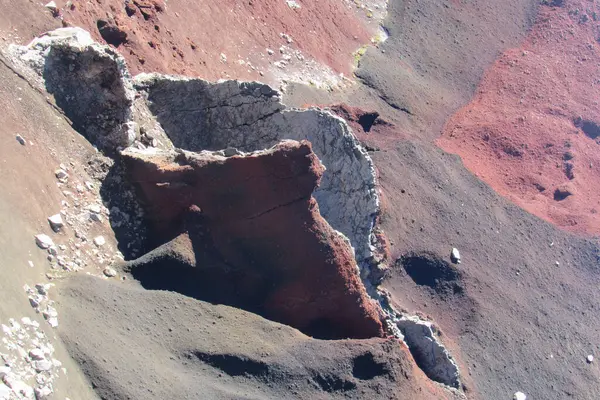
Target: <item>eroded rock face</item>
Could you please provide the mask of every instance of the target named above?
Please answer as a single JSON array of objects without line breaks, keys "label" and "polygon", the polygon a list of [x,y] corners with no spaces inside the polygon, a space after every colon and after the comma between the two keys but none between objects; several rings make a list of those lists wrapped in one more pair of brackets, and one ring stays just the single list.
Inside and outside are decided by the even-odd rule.
[{"label": "eroded rock face", "polygon": [[359,277],[358,268],[346,239],[332,228],[319,214],[319,207],[311,194],[318,185],[324,170],[308,142],[284,141],[271,149],[250,154],[225,157],[222,152],[175,152],[126,150],[122,155],[130,177],[137,186],[156,231],[163,239],[176,238],[155,253],[133,263],[130,267],[134,275],[138,272],[143,284],[144,269],[155,269],[153,275],[171,259],[195,269],[193,276],[181,275],[189,289],[190,278],[197,282],[198,290],[188,295],[242,307],[295,327],[314,336],[330,338],[364,338],[384,335],[378,308],[368,297]]},{"label": "eroded rock face", "polygon": [[120,147],[126,147],[133,143],[136,136],[132,119],[133,92],[129,75],[123,58],[108,46],[103,46],[93,42],[88,32],[78,28],[64,28],[58,29],[32,41],[28,46],[15,46],[11,51],[20,55],[21,59],[29,63],[43,79],[47,91],[53,95],[57,105],[62,109],[72,122],[75,129],[86,137],[90,142],[103,150],[111,152]]},{"label": "eroded rock face", "polygon": [[[326,169],[319,187],[314,194],[322,214],[332,227],[349,237],[364,281],[369,282],[370,269],[378,263],[374,245],[377,241],[372,231],[379,211],[379,200],[375,186],[376,177],[373,164],[365,149],[360,145],[344,120],[320,109],[299,110],[286,108],[281,102],[278,92],[263,84],[256,82],[225,81],[214,83],[202,80],[154,74],[140,74],[132,81],[123,59],[114,49],[94,43],[87,32],[79,28],[63,28],[51,32],[28,45],[13,47],[14,58],[24,61],[42,76],[47,90],[54,95],[58,105],[73,122],[76,129],[97,146],[109,154],[133,144],[143,148],[157,138],[156,146],[168,149],[173,146],[192,151],[234,148],[247,152],[269,148],[283,139],[309,140]],[[151,138],[146,144],[135,141],[143,136],[141,131],[150,132]]]},{"label": "eroded rock face", "polygon": [[327,168],[320,185],[314,194],[322,215],[334,229],[338,230],[349,238],[355,250],[358,263],[361,267],[364,279],[368,276],[373,256],[373,226],[379,210],[379,201],[375,186],[375,172],[371,159],[353,135],[345,121],[328,112],[317,109],[302,110],[288,109],[280,102],[279,93],[260,83],[231,81],[212,83],[199,79],[178,78],[154,74],[143,74],[136,77],[135,82],[136,89],[147,96],[149,107],[175,146],[191,151],[216,150],[232,147],[245,151],[255,151],[273,146],[282,139],[310,140],[315,153]]}]

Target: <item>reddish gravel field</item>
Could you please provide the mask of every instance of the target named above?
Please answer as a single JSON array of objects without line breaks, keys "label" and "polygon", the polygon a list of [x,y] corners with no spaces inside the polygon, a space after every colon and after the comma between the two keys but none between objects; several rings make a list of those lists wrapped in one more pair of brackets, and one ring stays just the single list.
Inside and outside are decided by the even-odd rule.
[{"label": "reddish gravel field", "polygon": [[[244,1],[224,0],[166,2],[155,0],[100,0],[84,2],[73,2],[68,8],[62,0],[57,2],[65,24],[82,27],[91,32],[95,40],[112,44],[123,54],[132,73],[149,72],[175,73],[212,79],[232,77],[244,80],[268,80],[271,70],[278,68],[273,64],[281,59],[280,48],[285,45],[294,50],[300,50],[306,59],[313,59],[332,68],[337,73],[352,74],[352,53],[363,44],[369,42],[376,26],[369,27],[365,19],[345,2],[329,0],[323,1],[310,0],[302,1],[300,9],[291,7],[283,0]],[[271,48],[273,55],[266,50]]]},{"label": "reddish gravel field", "polygon": [[541,6],[538,20],[522,47],[506,51],[487,72],[473,100],[449,120],[438,143],[444,150],[461,156],[466,167],[501,194],[537,216],[571,232],[594,235],[600,234],[600,119],[598,87],[600,83],[599,7],[595,1],[568,1],[560,7]]}]

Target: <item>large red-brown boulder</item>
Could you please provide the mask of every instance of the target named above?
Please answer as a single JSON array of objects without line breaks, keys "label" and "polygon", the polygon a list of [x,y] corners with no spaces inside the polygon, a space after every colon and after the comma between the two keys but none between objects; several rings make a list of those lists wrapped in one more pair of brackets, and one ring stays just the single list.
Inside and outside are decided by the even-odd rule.
[{"label": "large red-brown boulder", "polygon": [[[364,338],[384,335],[378,306],[368,297],[360,279],[353,252],[347,241],[321,217],[317,204],[311,194],[318,185],[324,169],[308,142],[285,141],[269,150],[227,157],[215,152],[157,152],[151,153],[129,150],[122,153],[130,178],[138,187],[148,215],[157,233],[165,241],[176,236],[169,246],[170,253],[186,253],[175,258],[191,260],[197,272],[193,279],[205,288],[204,293],[212,292],[210,300],[233,304],[261,313],[268,318],[288,324],[315,336],[331,338]],[[139,261],[133,269],[141,267]]]}]

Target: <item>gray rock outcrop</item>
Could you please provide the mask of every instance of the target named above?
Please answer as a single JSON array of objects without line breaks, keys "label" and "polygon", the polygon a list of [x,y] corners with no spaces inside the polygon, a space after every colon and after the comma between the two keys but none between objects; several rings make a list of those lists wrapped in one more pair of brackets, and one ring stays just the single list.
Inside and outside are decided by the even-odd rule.
[{"label": "gray rock outcrop", "polygon": [[212,83],[199,79],[180,78],[154,74],[142,74],[135,78],[135,89],[147,96],[149,108],[176,147],[194,151],[234,148],[248,152],[271,147],[283,139],[308,140],[312,143],[313,149],[327,169],[320,187],[314,194],[322,214],[332,227],[347,236],[355,249],[355,254],[364,279],[368,276],[373,254],[371,245],[374,222],[379,209],[379,201],[375,186],[375,173],[373,163],[366,151],[358,142],[344,120],[320,109],[299,110],[286,108],[281,102],[279,94],[268,86],[257,82],[228,81]]},{"label": "gray rock outcrop", "polygon": [[[322,214],[332,227],[346,236],[353,246],[363,280],[367,281],[371,266],[375,264],[373,227],[379,210],[379,201],[375,186],[375,173],[373,164],[365,149],[359,143],[344,120],[320,109],[288,109],[281,101],[279,93],[268,86],[257,82],[221,81],[214,83],[202,80],[154,74],[142,74],[132,79],[121,56],[112,48],[95,43],[87,32],[79,28],[63,28],[48,33],[25,46],[11,46],[12,58],[36,71],[49,93],[53,94],[57,104],[73,122],[74,127],[96,146],[110,154],[131,145],[144,148],[149,143],[160,143],[159,147],[166,148],[178,147],[189,151],[236,149],[247,152],[269,148],[284,139],[309,140],[327,170],[323,176],[321,186],[314,194]],[[149,139],[145,144],[140,141],[140,128]]]}]

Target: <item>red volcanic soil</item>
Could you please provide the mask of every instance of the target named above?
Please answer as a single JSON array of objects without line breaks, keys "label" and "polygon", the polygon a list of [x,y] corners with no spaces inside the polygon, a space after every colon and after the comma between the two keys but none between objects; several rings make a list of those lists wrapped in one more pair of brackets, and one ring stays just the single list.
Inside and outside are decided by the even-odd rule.
[{"label": "red volcanic soil", "polygon": [[[65,0],[58,2],[65,24],[82,27],[91,32],[94,39],[114,45],[125,57],[132,73],[147,72],[175,73],[201,77],[212,80],[231,76],[238,79],[253,80],[262,79],[259,70],[268,75],[269,65],[281,58],[280,47],[284,45],[300,50],[307,59],[311,57],[329,66],[338,73],[350,74],[352,66],[351,53],[364,43],[368,43],[371,33],[365,24],[345,2],[330,0],[302,0],[300,9],[291,8],[282,0],[239,1],[233,0],[183,1],[169,2],[154,0],[100,0],[81,2],[72,2],[67,8]],[[273,49],[274,54],[268,54],[267,48]],[[289,35],[291,42],[281,34]]]},{"label": "red volcanic soil", "polygon": [[541,6],[538,21],[521,48],[506,51],[487,72],[473,100],[449,120],[438,143],[444,150],[461,156],[466,167],[500,193],[528,211],[569,231],[595,235],[600,234],[600,138],[600,113],[598,89],[600,82],[600,56],[599,33],[600,7],[593,1],[565,1],[562,7]]}]

